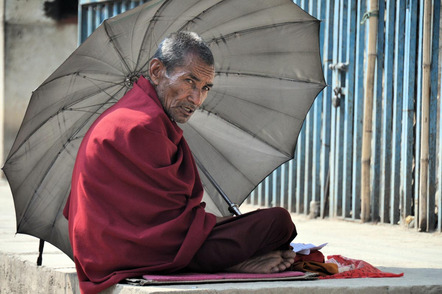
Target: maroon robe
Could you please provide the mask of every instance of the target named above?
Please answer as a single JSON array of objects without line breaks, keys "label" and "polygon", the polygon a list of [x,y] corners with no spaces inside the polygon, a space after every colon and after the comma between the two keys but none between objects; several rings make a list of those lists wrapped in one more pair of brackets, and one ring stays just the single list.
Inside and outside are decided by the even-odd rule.
[{"label": "maroon robe", "polygon": [[96,293],[128,277],[133,277],[152,272],[172,272],[185,268],[206,239],[216,222],[215,216],[205,212],[202,204],[203,188],[190,150],[182,135],[182,131],[165,113],[153,87],[143,76],[138,81],[130,91],[96,120],[84,138],[79,149],[73,173],[71,192],[64,213],[69,222],[69,233],[81,290],[85,293]]}]

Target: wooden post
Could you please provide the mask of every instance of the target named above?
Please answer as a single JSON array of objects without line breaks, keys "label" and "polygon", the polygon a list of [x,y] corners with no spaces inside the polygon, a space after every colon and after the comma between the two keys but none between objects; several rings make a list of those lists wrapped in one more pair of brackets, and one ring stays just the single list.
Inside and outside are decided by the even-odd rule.
[{"label": "wooden post", "polygon": [[362,222],[366,222],[370,220],[370,176],[371,154],[372,121],[373,107],[374,83],[375,70],[377,54],[376,50],[378,27],[378,0],[367,0],[369,9],[369,32],[368,45],[367,68],[365,88],[364,114],[362,146],[361,171],[361,218]]},{"label": "wooden post", "polygon": [[421,147],[420,162],[419,195],[419,211],[415,211],[418,213],[418,229],[425,232],[428,228],[427,221],[427,206],[429,194],[428,187],[429,149],[429,124],[430,116],[429,118],[430,95],[431,55],[431,39],[432,31],[431,27],[432,17],[432,5],[431,0],[425,0],[424,5],[424,17],[423,40],[422,91],[421,129]]}]

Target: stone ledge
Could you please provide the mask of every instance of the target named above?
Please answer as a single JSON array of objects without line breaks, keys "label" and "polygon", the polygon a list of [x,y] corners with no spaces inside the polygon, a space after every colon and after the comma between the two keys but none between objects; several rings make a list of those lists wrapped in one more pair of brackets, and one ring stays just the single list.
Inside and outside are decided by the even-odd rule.
[{"label": "stone ledge", "polygon": [[78,283],[78,279],[76,273],[71,271],[53,270],[55,269],[43,266],[37,266],[36,264],[26,260],[21,259],[11,254],[6,254],[0,251],[0,293],[18,293],[23,294],[48,293],[69,293],[80,294]]},{"label": "stone ledge", "polygon": [[[382,270],[396,273],[404,272],[404,277],[400,278],[345,279],[339,280],[291,281],[268,282],[195,284],[135,286],[120,284],[113,286],[101,293],[104,294],[173,294],[177,293],[196,294],[202,293],[211,294],[265,294],[269,293],[280,294],[290,293],[294,294],[301,293],[324,294],[341,293],[345,294],[354,293],[397,293],[430,294],[442,293],[442,282],[440,278],[442,274],[442,269],[418,268],[382,268]],[[67,293],[80,294],[77,275],[73,268],[55,268],[48,266],[37,267],[35,263],[13,254],[0,252],[0,293],[28,294],[41,293],[47,294],[56,293]]]}]

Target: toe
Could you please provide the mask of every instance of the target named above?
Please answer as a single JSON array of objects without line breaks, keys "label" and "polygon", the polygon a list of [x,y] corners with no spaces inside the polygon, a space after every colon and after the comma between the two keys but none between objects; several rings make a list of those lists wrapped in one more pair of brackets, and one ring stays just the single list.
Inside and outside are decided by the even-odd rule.
[{"label": "toe", "polygon": [[276,267],[272,267],[270,271],[272,273],[276,273],[280,272],[280,270],[278,266],[274,266]]}]

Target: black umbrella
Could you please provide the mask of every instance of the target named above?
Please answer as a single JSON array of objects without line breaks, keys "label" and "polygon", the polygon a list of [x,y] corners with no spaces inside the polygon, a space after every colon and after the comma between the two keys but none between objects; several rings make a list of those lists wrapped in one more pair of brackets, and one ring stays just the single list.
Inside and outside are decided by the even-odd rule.
[{"label": "black umbrella", "polygon": [[297,137],[305,117],[316,96],[325,87],[319,51],[319,22],[289,0],[264,0],[244,1],[222,0],[155,0],[107,20],[33,93],[20,130],[5,163],[4,170],[13,193],[17,220],[17,232],[29,234],[50,242],[70,256],[72,252],[68,237],[67,222],[62,213],[70,188],[71,175],[77,151],[82,138],[94,120],[105,110],[125,94],[139,75],[147,75],[147,63],[161,40],[172,32],[183,30],[193,31],[200,34],[214,52],[216,72],[213,88],[205,102],[188,123],[181,126],[197,162],[206,193],[205,199],[209,204],[209,209],[221,215],[229,214],[229,207],[221,195],[228,197],[231,203],[241,204],[258,183],[280,165],[293,157]]}]

